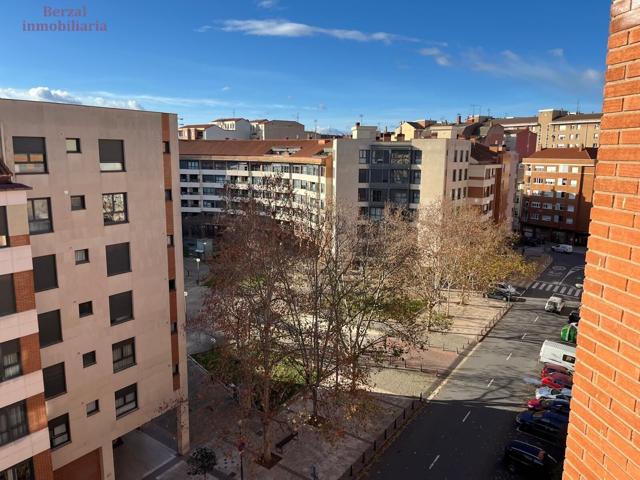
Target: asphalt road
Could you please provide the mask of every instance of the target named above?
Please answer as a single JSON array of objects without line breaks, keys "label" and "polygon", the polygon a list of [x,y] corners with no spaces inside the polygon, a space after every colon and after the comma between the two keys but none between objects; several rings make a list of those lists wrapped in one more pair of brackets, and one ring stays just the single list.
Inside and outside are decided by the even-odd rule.
[{"label": "asphalt road", "polygon": [[581,290],[576,288],[576,283],[582,283],[584,279],[585,254],[577,253],[568,254],[551,252],[554,262],[529,288],[525,295],[532,298],[542,298],[547,299],[552,295],[559,295],[569,301],[575,301],[579,299],[581,295]]},{"label": "asphalt road", "polygon": [[[546,313],[543,308],[546,298],[532,298],[527,291],[524,296],[459,366],[446,381],[437,395],[388,448],[369,469],[367,478],[371,480],[422,479],[505,479],[518,478],[507,472],[501,462],[504,447],[509,439],[518,435],[514,427],[514,420],[517,413],[525,409],[527,400],[534,397],[535,384],[539,378],[540,365],[537,360],[541,344],[547,338],[559,338],[560,327],[567,321],[566,316]],[[560,266],[577,266],[581,256],[564,255],[561,260]],[[550,453],[561,455],[562,449],[545,446]],[[542,276],[551,279],[561,277],[548,277],[549,270]]]}]

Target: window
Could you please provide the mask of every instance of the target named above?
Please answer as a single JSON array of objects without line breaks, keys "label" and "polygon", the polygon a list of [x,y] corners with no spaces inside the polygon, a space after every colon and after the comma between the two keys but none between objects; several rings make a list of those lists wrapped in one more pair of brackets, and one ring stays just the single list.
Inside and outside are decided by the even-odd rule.
[{"label": "window", "polygon": [[570,212],[574,212],[575,208],[574,205],[568,205],[567,207],[567,211]]},{"label": "window", "polygon": [[34,480],[35,476],[33,467],[33,463],[31,459],[28,459],[7,469],[0,472],[0,480]]},{"label": "window", "polygon": [[551,220],[552,219],[550,215],[542,215],[542,221],[550,222]]},{"label": "window", "polygon": [[371,183],[388,183],[389,181],[389,170],[384,170],[376,169],[370,171],[370,179]]},{"label": "window", "polygon": [[421,171],[419,170],[412,170],[411,173],[411,183],[414,184],[420,184],[421,180]]},{"label": "window", "polygon": [[359,163],[362,164],[366,164],[370,163],[370,150],[360,150],[359,153]]},{"label": "window", "polygon": [[541,206],[540,202],[533,202],[532,200],[531,205],[531,207],[534,208],[541,208]]},{"label": "window", "polygon": [[413,203],[419,203],[420,201],[420,191],[418,190],[412,190],[410,191],[411,195],[411,199],[410,202]]},{"label": "window", "polygon": [[52,232],[53,231],[52,224],[50,202],[50,198],[39,198],[37,199],[31,199],[27,200],[28,214],[29,231],[30,235]]},{"label": "window", "polygon": [[172,190],[170,189],[165,189],[165,201],[172,201]]},{"label": "window", "polygon": [[4,315],[8,315],[16,312],[14,283],[12,274],[7,274],[3,275],[0,275],[0,316]]},{"label": "window", "polygon": [[456,171],[455,168],[452,172],[452,181],[455,182],[456,182],[457,169]]},{"label": "window", "polygon": [[570,182],[570,186],[575,187],[577,186],[577,180],[571,180]]},{"label": "window", "polygon": [[113,373],[126,369],[135,365],[135,338],[131,338],[112,345],[113,361]]},{"label": "window", "polygon": [[66,152],[69,153],[79,153],[81,152],[80,147],[80,139],[78,138],[67,138],[66,141]]},{"label": "window", "polygon": [[126,193],[115,193],[111,194],[102,194],[103,202],[103,211],[104,225],[109,225],[113,224],[124,223],[128,221],[127,208]]},{"label": "window", "polygon": [[359,177],[358,182],[361,183],[367,183],[369,178],[369,171],[365,169],[359,169]]},{"label": "window", "polygon": [[470,153],[467,149],[467,151],[465,151],[465,162],[469,163],[469,157]]},{"label": "window", "polygon": [[457,190],[457,198],[458,200],[461,199],[462,190],[463,189],[459,188]]},{"label": "window", "polygon": [[1,206],[0,209],[0,248],[7,247],[9,246],[9,235],[7,223],[6,206]]},{"label": "window", "polygon": [[573,224],[573,218],[571,217],[567,217],[566,219],[566,223],[569,224]]},{"label": "window", "polygon": [[575,166],[571,167],[571,173],[579,173],[579,167]]},{"label": "window", "polygon": [[387,191],[385,190],[372,189],[371,192],[371,201],[374,202],[385,202],[387,199]]},{"label": "window", "polygon": [[71,442],[68,414],[64,414],[49,421],[48,424],[51,448],[54,449]]},{"label": "window", "polygon": [[176,290],[175,279],[170,279],[168,283],[168,286],[170,291],[174,291]]},{"label": "window", "polygon": [[559,168],[559,172],[562,173],[568,173],[569,169],[568,165],[560,165]]},{"label": "window", "polygon": [[86,416],[88,417],[95,414],[99,412],[99,399],[98,401],[97,399],[86,404]]},{"label": "window", "polygon": [[95,351],[91,351],[91,352],[84,353],[82,357],[83,364],[83,368],[87,368],[88,367],[97,364],[96,353]]},{"label": "window", "polygon": [[[177,333],[178,329],[178,325],[177,322],[171,322],[171,325],[170,330],[171,334]],[[366,208],[365,206],[364,208]]]},{"label": "window", "polygon": [[47,173],[46,156],[45,141],[44,137],[13,137],[14,163],[15,173]]},{"label": "window", "polygon": [[106,246],[107,275],[111,276],[129,272],[131,271],[130,258],[130,249],[128,241],[127,243],[123,243]]},{"label": "window", "polygon": [[109,300],[110,320],[112,325],[133,319],[132,296],[132,292],[129,291],[109,296]]},{"label": "window", "polygon": [[92,305],[92,301],[88,301],[79,304],[79,317],[83,317],[88,316],[93,314]]},{"label": "window", "polygon": [[163,153],[170,153],[170,142],[168,141],[164,141],[162,142],[163,146]]},{"label": "window", "polygon": [[82,210],[86,209],[85,202],[85,196],[83,195],[80,195],[76,196],[71,196],[71,210],[73,211],[78,210]]},{"label": "window", "polygon": [[8,406],[0,408],[0,446],[4,445],[20,438],[28,434],[28,422],[26,408],[26,403],[24,400]]},{"label": "window", "polygon": [[539,177],[533,179],[533,183],[538,184],[542,184],[544,183],[544,179]]},{"label": "window", "polygon": [[415,164],[421,164],[422,162],[422,151],[420,150],[413,150],[412,163]]},{"label": "window", "polygon": [[468,178],[468,169],[465,169],[464,172],[464,180],[467,180]]},{"label": "window", "polygon": [[78,250],[75,250],[75,263],[76,265],[85,263],[89,263],[89,250],[87,249],[82,249]]},{"label": "window", "polygon": [[363,202],[369,201],[368,200],[368,192],[369,190],[365,188],[359,188],[358,191],[358,201]]},{"label": "window", "polygon": [[172,374],[175,376],[179,374],[179,365],[178,363],[174,363],[172,369]]},{"label": "window", "polygon": [[34,291],[39,292],[59,287],[58,286],[57,279],[56,258],[55,254],[43,256],[33,258]]},{"label": "window", "polygon": [[0,382],[2,382],[18,376],[21,374],[20,352],[20,344],[19,339],[15,339],[6,342],[0,343]]},{"label": "window", "polygon": [[550,203],[543,203],[542,208],[545,209],[552,209],[553,207],[554,206]]},{"label": "window", "polygon": [[169,247],[173,247],[174,245],[174,236],[172,235],[167,235],[167,246]]},{"label": "window", "polygon": [[555,166],[548,166],[547,168],[547,172],[555,173],[557,171],[557,167]]},{"label": "window", "polygon": [[115,392],[116,419],[138,408],[137,399],[137,386],[138,385],[134,384],[129,386]]},{"label": "window", "polygon": [[100,168],[101,172],[124,171],[124,149],[123,140],[103,139],[99,139],[99,150]]},{"label": "window", "polygon": [[530,215],[530,219],[533,220],[539,220],[540,216],[538,213],[531,213]]},{"label": "window", "polygon": [[389,164],[390,152],[389,150],[375,150],[374,149],[373,154],[371,161],[372,164]]},{"label": "window", "polygon": [[63,340],[62,336],[61,325],[60,310],[49,311],[38,315],[39,339],[41,348],[61,342]]},{"label": "window", "polygon": [[62,394],[66,393],[66,380],[65,375],[64,362],[42,369],[44,384],[44,391],[45,399],[49,399]]},{"label": "window", "polygon": [[451,200],[455,200],[455,189],[452,189],[451,192]]}]

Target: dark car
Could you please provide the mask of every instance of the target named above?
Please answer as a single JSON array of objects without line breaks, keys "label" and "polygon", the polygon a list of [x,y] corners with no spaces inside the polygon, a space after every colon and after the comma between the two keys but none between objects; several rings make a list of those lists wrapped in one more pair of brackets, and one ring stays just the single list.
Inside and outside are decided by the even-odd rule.
[{"label": "dark car", "polygon": [[508,301],[512,301],[513,297],[510,293],[503,291],[495,289],[493,289],[483,294],[484,297],[494,299],[501,300],[506,302]]},{"label": "dark car", "polygon": [[570,409],[570,401],[562,399],[544,399],[532,399],[528,401],[527,406],[530,410],[537,411],[549,410],[563,415],[569,415]]},{"label": "dark car", "polygon": [[566,437],[568,421],[568,416],[548,410],[534,412],[527,410],[519,414],[516,418],[516,423],[520,431],[526,432],[544,440],[554,442],[564,442]]},{"label": "dark car", "polygon": [[559,373],[567,375],[572,375],[572,372],[567,368],[563,366],[555,364],[549,363],[545,363],[541,371],[541,378],[546,377],[555,373]]},{"label": "dark car", "polygon": [[532,473],[547,473],[557,464],[557,460],[540,447],[521,440],[512,440],[505,448],[503,460],[508,469],[512,472]]},{"label": "dark car", "polygon": [[568,323],[579,323],[580,317],[579,310],[574,310],[570,312],[568,319]]}]

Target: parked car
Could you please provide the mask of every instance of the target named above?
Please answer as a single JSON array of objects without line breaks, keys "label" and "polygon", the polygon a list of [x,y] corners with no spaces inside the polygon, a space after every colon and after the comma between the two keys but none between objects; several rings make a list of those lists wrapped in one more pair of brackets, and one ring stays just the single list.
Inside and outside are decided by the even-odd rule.
[{"label": "parked car", "polygon": [[572,390],[568,388],[552,388],[547,386],[543,386],[536,389],[535,394],[536,399],[548,398],[549,399],[559,399],[570,400],[572,395]]},{"label": "parked car", "polygon": [[574,310],[570,312],[567,323],[579,323],[580,317],[579,310]]},{"label": "parked car", "polygon": [[497,282],[499,283],[492,284],[492,288],[499,291],[513,295],[517,293],[517,291],[515,287],[514,287],[510,284],[503,282]]},{"label": "parked car", "polygon": [[547,410],[535,412],[527,410],[517,415],[516,420],[516,424],[520,431],[529,433],[539,438],[550,441],[562,442],[566,436],[567,428],[569,419],[568,416],[560,414]]},{"label": "parked car", "polygon": [[549,375],[542,378],[541,382],[543,386],[547,386],[553,388],[572,388],[573,381],[571,376],[560,373],[554,373]]},{"label": "parked car", "polygon": [[501,291],[496,289],[493,289],[483,294],[484,297],[494,299],[501,300],[506,302],[512,300],[512,295],[509,293]]},{"label": "parked car", "polygon": [[527,408],[534,411],[549,410],[563,414],[568,415],[570,411],[570,401],[563,399],[555,399],[544,398],[540,399],[532,399],[527,402]]},{"label": "parked car", "polygon": [[565,300],[558,296],[554,295],[547,300],[544,308],[546,312],[555,313],[561,313],[561,312],[565,305]]},{"label": "parked car", "polygon": [[548,363],[562,366],[573,371],[575,368],[576,346],[568,343],[545,340],[541,348],[539,356],[539,361],[546,364]]},{"label": "parked car", "polygon": [[565,367],[560,365],[549,363],[545,363],[541,371],[541,379],[555,373],[559,373],[567,375],[572,375],[572,371]]},{"label": "parked car", "polygon": [[551,246],[551,249],[555,252],[561,253],[565,253],[569,254],[573,252],[573,248],[572,245],[564,244],[559,244]]},{"label": "parked car", "polygon": [[542,448],[531,443],[520,440],[512,440],[505,448],[503,460],[509,471],[513,473],[520,472],[525,473],[536,474],[540,473],[544,474],[549,472],[558,463],[556,459],[550,455]]}]

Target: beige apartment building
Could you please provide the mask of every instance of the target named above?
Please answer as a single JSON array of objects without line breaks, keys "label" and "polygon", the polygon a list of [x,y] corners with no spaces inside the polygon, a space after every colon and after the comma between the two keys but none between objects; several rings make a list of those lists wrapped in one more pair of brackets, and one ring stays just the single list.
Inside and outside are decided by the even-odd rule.
[{"label": "beige apartment building", "polygon": [[[170,408],[177,410],[176,442],[181,453],[189,449],[181,232],[177,200],[179,196],[177,124],[175,115],[160,113],[0,99],[0,158],[7,167],[0,188],[0,242],[6,248],[0,249],[0,292],[3,304],[0,319],[0,340],[4,373],[0,380],[0,478],[16,478],[12,472],[32,468],[36,479],[115,479],[113,442]],[[8,434],[2,431],[4,414],[12,426]]]},{"label": "beige apartment building", "polygon": [[182,126],[178,130],[179,140],[224,140],[228,139],[243,140],[255,139],[259,140],[280,139],[307,139],[313,137],[312,132],[305,132],[305,126],[297,121],[260,119],[251,121],[241,118],[223,118],[214,120],[208,124],[195,124]]}]

